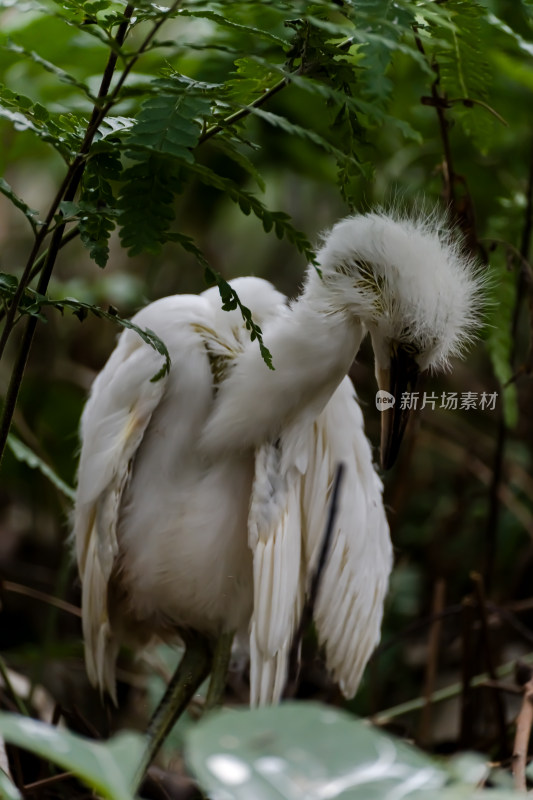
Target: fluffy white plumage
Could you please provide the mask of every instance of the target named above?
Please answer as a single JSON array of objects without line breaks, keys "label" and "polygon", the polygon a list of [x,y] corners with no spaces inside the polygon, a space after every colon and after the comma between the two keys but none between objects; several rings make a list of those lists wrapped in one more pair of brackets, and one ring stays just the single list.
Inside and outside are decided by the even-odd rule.
[{"label": "fluffy white plumage", "polygon": [[346,473],[330,554],[322,576],[315,616],[318,637],[325,650],[327,665],[347,696],[353,695],[378,637],[392,559],[380,479],[375,472],[359,406],[347,373],[366,331],[371,331],[378,373],[390,365],[391,348],[407,346],[420,369],[443,366],[468,341],[478,320],[480,280],[450,234],[436,235],[434,221],[396,219],[379,213],[344,219],[330,231],[318,256],[322,275],[309,267],[304,293],[292,306],[267,282],[254,278],[239,278],[232,284],[263,330],[265,344],[272,353],[275,371],[268,371],[237,312],[222,312],[217,291],[211,289],[198,296],[170,296],[149,305],[134,318],[137,325],[153,329],[165,342],[173,363],[168,377],[151,384],[161,358],[132,331],[124,331],[107,364],[96,379],[82,417],[82,441],[75,512],[75,538],[83,592],[83,623],[88,674],[93,683],[115,695],[115,659],[122,640],[142,644],[155,635],[171,640],[180,626],[214,636],[233,629],[250,644],[252,704],[278,701],[286,679],[287,658],[325,526],[327,508],[336,465],[342,460]]}]

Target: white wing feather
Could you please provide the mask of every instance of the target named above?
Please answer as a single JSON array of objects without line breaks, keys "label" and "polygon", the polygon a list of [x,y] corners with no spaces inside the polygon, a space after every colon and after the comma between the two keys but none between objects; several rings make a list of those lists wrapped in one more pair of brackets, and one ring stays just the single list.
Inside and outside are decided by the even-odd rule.
[{"label": "white wing feather", "polygon": [[329,557],[322,574],[314,615],[319,642],[325,648],[327,667],[347,698],[355,694],[367,662],[379,639],[383,608],[392,562],[392,548],[382,500],[382,484],[374,469],[370,447],[364,433],[362,416],[350,379],[345,378],[316,422],[311,440],[312,446],[303,482],[304,534],[304,555],[309,573],[315,566],[326,523],[327,508],[337,464],[344,463],[345,470]]},{"label": "white wing feather", "polygon": [[295,627],[298,621],[303,601],[304,585],[301,563],[300,477],[295,468],[282,472],[281,467],[281,441],[275,444],[264,444],[256,453],[255,474],[249,520],[249,544],[253,554],[254,588],[254,607],[250,632],[251,670],[251,706],[264,705],[279,700],[286,682],[288,657]]},{"label": "white wing feather", "polygon": [[364,434],[362,415],[350,380],[346,377],[315,422],[300,422],[286,429],[275,445],[264,445],[258,449],[249,523],[249,543],[254,557],[254,609],[251,627],[251,701],[254,706],[279,701],[286,681],[289,651],[302,608],[309,578],[314,571],[325,529],[330,495],[337,465],[343,461],[345,471],[330,553],[322,575],[315,611],[315,622],[320,644],[325,647],[327,666],[347,697],[355,694],[365,666],[378,640],[392,557],[388,526],[382,504],[382,486],[373,466],[370,447]]},{"label": "white wing feather", "polygon": [[82,448],[80,458],[75,508],[74,534],[78,564],[82,585],[82,619],[87,671],[91,684],[106,689],[115,700],[114,668],[118,644],[112,633],[108,613],[108,584],[118,551],[117,526],[121,497],[128,479],[131,462],[140,443],[153,411],[161,400],[167,380],[150,381],[161,365],[162,358],[132,331],[123,331],[115,350],[94,383],[82,416],[81,427]]}]

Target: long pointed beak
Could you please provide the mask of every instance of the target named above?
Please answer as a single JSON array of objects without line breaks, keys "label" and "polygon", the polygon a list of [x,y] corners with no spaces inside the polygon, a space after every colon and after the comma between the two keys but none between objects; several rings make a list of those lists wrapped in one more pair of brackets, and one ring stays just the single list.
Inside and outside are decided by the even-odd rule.
[{"label": "long pointed beak", "polygon": [[404,394],[411,394],[415,389],[419,373],[419,368],[414,356],[401,345],[395,345],[391,352],[390,369],[377,369],[377,375],[379,387],[382,391],[388,392],[391,396],[389,405],[381,411],[381,449],[380,458],[382,469],[390,469],[396,461],[409,416],[410,410],[410,404],[401,401]]}]

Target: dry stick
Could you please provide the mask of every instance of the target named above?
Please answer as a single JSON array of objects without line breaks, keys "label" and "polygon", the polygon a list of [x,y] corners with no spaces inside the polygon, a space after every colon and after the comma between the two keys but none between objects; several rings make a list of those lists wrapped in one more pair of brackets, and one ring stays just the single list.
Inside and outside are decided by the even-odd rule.
[{"label": "dry stick", "polygon": [[[374,725],[386,725],[392,720],[396,718],[423,708],[425,700],[422,696],[381,711],[369,718]],[[443,702],[454,698],[460,695],[463,687],[461,683],[455,683],[435,691],[431,698],[432,704]],[[497,668],[496,673],[499,679],[506,677],[514,671],[516,667],[516,659],[502,665]],[[486,672],[473,677],[470,682],[470,687],[475,688],[485,685],[490,678]],[[522,656],[520,660],[523,664],[533,665],[533,652]]]},{"label": "dry stick", "polygon": [[316,566],[310,584],[307,598],[301,615],[299,624],[293,639],[289,656],[289,664],[287,684],[283,696],[293,696],[297,684],[299,668],[299,656],[301,643],[306,630],[312,622],[321,581],[330,549],[338,508],[338,504],[345,467],[341,461],[336,468],[329,505],[327,521]]},{"label": "dry stick", "polygon": [[30,784],[26,784],[21,788],[25,792],[34,792],[42,788],[62,782],[72,777],[75,777],[75,773],[71,772],[64,772],[62,773],[38,780]]},{"label": "dry stick", "polygon": [[1,585],[3,590],[14,593],[26,596],[55,607],[74,616],[81,618],[82,613],[81,609],[61,599],[27,586],[17,583],[9,581],[3,581]]},{"label": "dry stick", "polygon": [[432,611],[435,618],[430,628],[428,640],[428,659],[426,669],[424,692],[425,704],[422,710],[419,728],[418,743],[422,747],[428,744],[430,739],[431,715],[432,711],[431,699],[435,686],[443,619],[442,614],[444,607],[446,586],[444,581],[441,577],[435,584],[433,598]]},{"label": "dry stick", "polygon": [[530,737],[533,723],[533,678],[530,678],[523,687],[523,696],[522,705],[516,721],[516,731],[513,750],[512,763],[513,763],[512,770],[514,777],[514,783],[516,791],[527,792],[526,773],[526,769]]},{"label": "dry stick", "polygon": [[462,675],[461,688],[460,740],[462,747],[469,747],[471,743],[473,717],[472,713],[473,697],[472,691],[473,659],[475,652],[473,645],[473,627],[474,609],[472,597],[466,597],[463,601],[462,630],[462,656],[461,671]]},{"label": "dry stick", "polygon": [[[489,628],[487,610],[487,605],[482,576],[478,573],[472,572],[470,577],[474,583],[479,615],[481,626],[482,639],[484,647],[487,670],[492,681],[496,681],[497,679],[490,643]],[[506,722],[506,715],[504,703],[501,692],[495,688],[492,692],[494,706],[494,710],[500,737],[500,746],[502,757],[507,751]]]}]

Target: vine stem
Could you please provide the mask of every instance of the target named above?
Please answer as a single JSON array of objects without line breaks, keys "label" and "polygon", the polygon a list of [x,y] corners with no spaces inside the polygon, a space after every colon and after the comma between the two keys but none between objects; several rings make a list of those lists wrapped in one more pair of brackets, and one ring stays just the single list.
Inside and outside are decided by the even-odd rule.
[{"label": "vine stem", "polygon": [[[34,262],[29,278],[30,283],[39,273],[43,267],[48,254],[48,250],[45,250]],[[61,249],[80,234],[80,227],[77,225],[72,228],[62,237],[59,248]],[[5,309],[0,309],[0,322],[6,315]]]},{"label": "vine stem", "polygon": [[289,84],[289,78],[285,77],[257,98],[251,103],[224,119],[223,123],[215,125],[204,132],[198,141],[201,144],[220,132],[225,128],[234,124],[249,115],[254,108],[259,108],[269,99]]},{"label": "vine stem", "polygon": [[[55,215],[62,200],[73,200],[83,174],[86,154],[89,150],[97,130],[102,120],[102,111],[96,103],[93,109],[84,139],[76,156],[69,168],[52,202],[46,217],[42,226],[37,234],[18,286],[7,312],[4,327],[0,341],[0,359],[3,354],[9,337],[14,327],[16,314],[23,294],[32,278],[37,254],[48,233]],[[116,52],[112,50],[105,68],[98,94],[98,99],[105,97],[108,93],[118,56]],[[119,27],[115,41],[119,47],[123,44],[134,8],[133,5],[127,5],[124,14],[125,18]],[[59,226],[62,235],[65,226]],[[3,451],[0,445],[0,460]],[[51,244],[49,251],[53,249]]]},{"label": "vine stem", "polygon": [[[61,200],[70,201],[74,199],[82,177],[85,166],[85,157],[103,118],[113,103],[121,86],[117,86],[109,102],[101,109],[95,105],[79,152],[69,168],[49,210],[44,224],[36,237],[16,293],[7,311],[0,344],[0,359],[13,327],[20,300],[32,276],[38,251],[48,231]],[[0,423],[0,462],[3,456],[25,369],[29,355],[37,323],[37,316],[28,316],[6,395]],[[41,295],[46,293],[51,276],[63,238],[66,222],[61,222],[53,231],[51,242],[45,257],[37,289]],[[98,95],[99,100],[107,96],[118,58],[117,52],[112,51],[109,56],[102,79]],[[126,37],[134,7],[129,3],[124,12],[124,19],[120,25],[115,38],[116,44],[121,47]],[[145,43],[145,47],[155,33],[155,25]],[[130,63],[133,67],[134,59]]]}]

